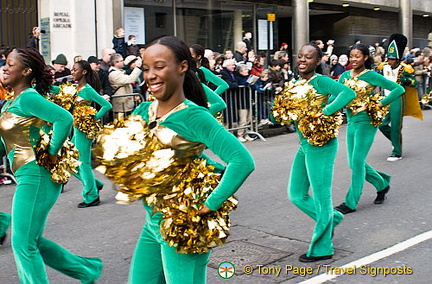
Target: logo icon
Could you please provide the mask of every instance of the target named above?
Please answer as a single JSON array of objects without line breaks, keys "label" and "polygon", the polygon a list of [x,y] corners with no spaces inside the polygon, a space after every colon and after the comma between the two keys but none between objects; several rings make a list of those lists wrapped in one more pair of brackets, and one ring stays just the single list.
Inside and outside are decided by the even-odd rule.
[{"label": "logo icon", "polygon": [[235,268],[233,264],[229,262],[223,262],[219,264],[218,269],[218,274],[221,278],[226,279],[232,278],[234,276],[235,272]]}]

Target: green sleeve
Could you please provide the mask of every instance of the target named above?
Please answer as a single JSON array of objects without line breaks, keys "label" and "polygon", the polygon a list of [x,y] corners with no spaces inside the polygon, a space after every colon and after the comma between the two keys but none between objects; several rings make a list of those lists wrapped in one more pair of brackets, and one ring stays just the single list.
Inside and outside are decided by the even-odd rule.
[{"label": "green sleeve", "polygon": [[20,101],[18,103],[23,116],[33,116],[38,117],[48,122],[52,123],[53,134],[50,142],[49,153],[53,155],[57,154],[59,150],[68,136],[71,130],[73,121],[72,115],[68,111],[42,97],[41,95],[34,90],[29,92],[28,89],[18,97]]},{"label": "green sleeve", "polygon": [[363,80],[374,86],[379,86],[382,88],[390,91],[389,95],[380,101],[384,105],[386,105],[390,103],[398,97],[402,95],[405,91],[403,87],[395,82],[391,81],[387,79],[383,76],[374,71],[370,71],[359,77],[360,80]]},{"label": "green sleeve", "polygon": [[86,100],[93,101],[100,105],[102,107],[101,108],[95,116],[96,121],[97,120],[104,116],[108,111],[112,109],[112,107],[111,103],[106,100],[98,93],[97,93],[88,83],[83,90],[78,93],[78,95]]},{"label": "green sleeve", "polygon": [[318,76],[310,82],[314,87],[317,91],[317,93],[325,95],[329,95],[329,102],[322,111],[326,115],[330,115],[344,107],[354,99],[356,95],[354,91],[348,87],[342,84],[335,81],[329,77],[324,75]]},{"label": "green sleeve", "polygon": [[210,105],[209,108],[210,113],[213,115],[225,109],[226,108],[226,104],[224,100],[217,94],[211,89],[204,84],[202,84],[202,86],[206,95],[208,101]]},{"label": "green sleeve", "polygon": [[228,83],[224,80],[216,75],[208,69],[204,67],[200,67],[200,68],[203,72],[206,80],[217,86],[216,90],[214,90],[215,93],[220,96],[222,93],[226,91],[229,87]]},{"label": "green sleeve", "polygon": [[185,138],[191,141],[203,143],[220,158],[227,165],[220,182],[217,187],[208,198],[205,203],[211,210],[216,210],[221,206],[223,202],[237,191],[246,179],[255,168],[254,161],[250,153],[238,139],[221,125],[217,121],[209,112],[200,107],[196,106],[174,113],[161,124],[173,130]]}]

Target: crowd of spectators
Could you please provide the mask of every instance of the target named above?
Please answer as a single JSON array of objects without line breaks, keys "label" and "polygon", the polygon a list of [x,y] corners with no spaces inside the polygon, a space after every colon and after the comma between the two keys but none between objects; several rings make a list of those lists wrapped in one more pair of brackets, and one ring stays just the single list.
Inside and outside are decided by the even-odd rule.
[{"label": "crowd of spectators", "polygon": [[[246,32],[242,41],[236,42],[233,49],[227,48],[221,53],[206,49],[204,55],[208,60],[208,69],[228,83],[229,88],[226,92],[234,95],[239,100],[235,104],[227,103],[228,107],[237,108],[224,116],[229,116],[229,121],[225,118],[224,122],[228,128],[234,128],[238,123],[244,124],[244,116],[251,117],[250,113],[244,111],[251,106],[243,101],[252,99],[251,90],[256,92],[256,106],[252,113],[262,127],[271,124],[268,115],[273,98],[282,91],[285,83],[298,77],[295,65],[290,61],[288,43],[282,43],[279,49],[268,57],[267,52],[257,52],[253,49],[252,32]],[[129,97],[112,99],[112,96],[140,93],[146,98],[146,87],[143,83],[141,67],[141,53],[143,49],[138,46],[134,35],[130,35],[126,43],[125,38],[125,31],[120,27],[114,34],[112,48],[103,48],[100,60],[95,56],[91,56],[86,59],[91,65],[93,70],[98,73],[102,88],[101,95],[112,103],[115,114],[104,118],[104,122],[108,122],[118,115],[127,115],[137,104],[137,97]],[[407,49],[404,62],[413,66],[418,84],[419,99],[424,94],[431,91],[431,47]],[[347,55],[350,47],[343,53],[335,54],[335,40],[325,41],[319,39],[312,41],[323,50],[322,66],[316,71],[337,80],[343,72],[352,68]],[[71,79],[69,66],[71,65],[63,54],[58,54],[52,62],[53,76],[57,85],[67,81]],[[376,68],[385,60],[385,40],[368,45],[370,49]],[[29,45],[38,47],[39,29],[35,26],[29,39]],[[7,48],[3,46],[0,50],[0,66],[4,64]],[[212,84],[207,81],[209,88],[215,88]],[[227,99],[230,95],[222,95],[222,98]],[[81,58],[77,56],[74,62]],[[361,42],[356,40],[353,44]],[[247,119],[248,124],[251,119]]]}]

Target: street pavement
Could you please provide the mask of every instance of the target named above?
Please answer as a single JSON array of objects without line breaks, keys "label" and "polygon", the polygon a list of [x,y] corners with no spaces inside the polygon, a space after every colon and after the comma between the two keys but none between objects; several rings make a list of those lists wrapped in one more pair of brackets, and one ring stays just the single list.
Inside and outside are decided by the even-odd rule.
[{"label": "street pavement", "polygon": [[[316,283],[395,283],[431,283],[430,275],[432,244],[432,196],[430,186],[432,152],[430,148],[432,139],[432,111],[424,111],[424,122],[407,116],[404,121],[404,158],[396,162],[387,162],[386,158],[391,152],[391,145],[382,134],[378,132],[368,158],[368,163],[378,170],[392,175],[391,188],[386,201],[381,205],[372,204],[377,194],[372,186],[366,183],[357,211],[347,215],[340,225],[336,228],[334,238],[335,253],[333,259],[310,264],[299,263],[297,258],[307,250],[314,224],[312,220],[298,209],[288,200],[286,191],[291,163],[298,146],[298,136],[294,133],[268,137],[266,142],[258,140],[245,144],[255,158],[256,169],[238,192],[239,208],[230,215],[233,223],[232,234],[225,245],[214,249],[209,264],[207,282],[211,284],[229,284]],[[81,184],[75,178],[71,179],[51,212],[46,225],[44,236],[54,241],[78,255],[100,257],[104,262],[104,271],[98,283],[117,284],[127,283],[128,271],[133,251],[144,221],[144,210],[139,202],[129,205],[115,204],[115,188],[106,178],[97,173],[97,177],[107,183],[101,193],[102,206],[80,209],[75,206],[82,201],[80,196]],[[347,166],[345,141],[346,125],[340,130],[339,151],[335,165],[333,187],[333,201],[336,206],[343,201],[350,182],[350,171]],[[10,245],[9,237],[0,250],[0,283],[5,284],[19,283]],[[9,213],[15,185],[1,185],[0,190],[0,210]],[[230,280],[219,277],[217,266],[226,261],[235,265],[235,274]],[[80,283],[47,267],[50,283]]]}]

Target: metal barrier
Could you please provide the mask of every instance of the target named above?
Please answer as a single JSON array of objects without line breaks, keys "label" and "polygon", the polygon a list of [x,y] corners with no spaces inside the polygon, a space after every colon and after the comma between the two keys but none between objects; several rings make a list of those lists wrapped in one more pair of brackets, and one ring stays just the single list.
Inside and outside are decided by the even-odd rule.
[{"label": "metal barrier", "polygon": [[222,111],[223,115],[223,122],[227,130],[240,136],[247,134],[248,135],[257,136],[260,140],[265,141],[267,140],[258,132],[258,123],[259,123],[257,114],[259,110],[258,99],[258,93],[249,87],[241,86],[238,88],[228,90],[221,95],[227,105],[226,109]]},{"label": "metal barrier", "polygon": [[[268,119],[272,100],[271,92],[260,93],[250,88],[250,87],[241,86],[236,89],[229,89],[221,95],[227,105],[226,109],[222,111],[224,125],[228,130],[234,134],[242,133],[257,137],[263,141],[267,140],[258,132],[259,121],[263,119]],[[141,101],[146,101],[146,97],[139,93],[131,93],[133,94],[113,95],[110,99],[121,97],[139,96]],[[106,123],[114,119],[115,113],[111,110],[107,118],[102,118],[102,124]],[[135,107],[137,107],[139,103],[135,101]]]}]

